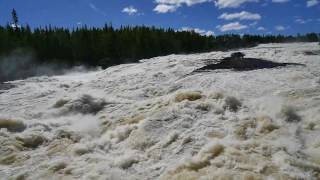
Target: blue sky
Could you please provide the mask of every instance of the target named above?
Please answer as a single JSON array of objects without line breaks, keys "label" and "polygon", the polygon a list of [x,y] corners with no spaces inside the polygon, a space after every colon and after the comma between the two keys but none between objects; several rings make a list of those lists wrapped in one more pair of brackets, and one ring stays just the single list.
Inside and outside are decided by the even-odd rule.
[{"label": "blue sky", "polygon": [[320,32],[320,0],[0,0],[0,24],[3,25],[11,21],[10,13],[13,7],[17,10],[21,24],[27,23],[33,27],[44,26],[50,24],[56,26],[61,26],[70,28],[84,25],[101,27],[106,23],[111,23],[118,28],[121,25],[144,25],[162,27],[169,27],[179,30],[193,30],[205,35],[215,34],[236,33],[242,34],[246,33],[255,34],[291,34],[313,32]]}]

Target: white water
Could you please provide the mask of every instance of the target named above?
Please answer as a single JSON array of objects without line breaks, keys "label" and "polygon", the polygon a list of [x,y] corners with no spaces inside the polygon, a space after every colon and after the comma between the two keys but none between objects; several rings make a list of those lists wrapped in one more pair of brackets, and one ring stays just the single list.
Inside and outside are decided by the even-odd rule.
[{"label": "white water", "polygon": [[[232,52],[217,52],[189,55],[173,55],[143,60],[138,64],[128,64],[116,66],[103,71],[73,74],[51,77],[38,77],[13,82],[17,87],[0,93],[0,125],[5,119],[7,123],[23,122],[21,129],[4,128],[0,129],[0,179],[115,179],[240,179],[320,179],[320,56],[304,56],[303,51],[320,49],[316,43],[297,43],[295,44],[269,44],[242,50],[248,57],[261,58],[281,62],[305,63],[307,67],[297,66],[241,72],[226,70],[201,73],[185,76],[197,68],[204,66],[202,59],[228,57]],[[201,95],[202,98],[194,101],[177,101],[175,96],[184,94],[194,97]],[[236,105],[234,101],[228,101],[232,95],[242,104],[236,112],[230,110],[229,106]],[[285,120],[294,120],[292,114],[301,118],[300,122],[289,122]]]}]

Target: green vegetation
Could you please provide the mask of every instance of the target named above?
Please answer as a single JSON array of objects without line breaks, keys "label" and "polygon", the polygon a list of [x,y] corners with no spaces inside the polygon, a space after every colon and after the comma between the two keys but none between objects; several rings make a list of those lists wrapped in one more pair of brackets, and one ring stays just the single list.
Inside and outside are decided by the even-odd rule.
[{"label": "green vegetation", "polygon": [[102,28],[92,28],[84,27],[71,30],[63,28],[50,27],[38,28],[33,30],[28,26],[18,28],[8,25],[5,27],[0,27],[0,56],[7,55],[14,50],[23,48],[33,50],[37,57],[37,60],[41,63],[57,62],[69,65],[78,65],[101,66],[105,67],[130,62],[136,62],[140,59],[147,58],[175,53],[190,53],[203,52],[215,50],[225,50],[233,48],[247,47],[256,45],[260,43],[273,43],[303,41],[306,42],[318,42],[318,35],[314,33],[308,34],[303,36],[299,35],[295,37],[291,36],[284,36],[280,35],[276,36],[269,35],[265,36],[253,35],[246,35],[242,36],[233,34],[222,35],[218,36],[202,36],[194,32],[178,32],[172,29],[164,29],[152,27],[139,26],[135,27],[122,27],[115,29],[110,24]]},{"label": "green vegetation", "polygon": [[[68,66],[80,65],[108,67],[114,65],[131,62],[136,62],[140,59],[177,53],[194,53],[218,50],[226,50],[234,48],[248,47],[256,45],[260,43],[269,43],[292,42],[300,41],[307,42],[316,42],[320,39],[318,34],[312,33],[304,35],[290,36],[276,35],[278,36],[268,35],[239,35],[231,34],[216,36],[202,36],[194,32],[182,32],[169,28],[169,29],[141,26],[132,27],[130,26],[124,26],[119,28],[115,28],[110,25],[106,25],[102,28],[89,27],[85,26],[74,29],[59,28],[50,26],[31,29],[28,25],[24,26],[19,26],[18,17],[16,12],[13,8],[12,15],[12,25],[0,26],[0,56],[4,57],[10,55],[14,50],[21,49],[35,53],[37,63],[42,64],[49,64],[56,63]],[[1,64],[2,58],[0,58]]]}]

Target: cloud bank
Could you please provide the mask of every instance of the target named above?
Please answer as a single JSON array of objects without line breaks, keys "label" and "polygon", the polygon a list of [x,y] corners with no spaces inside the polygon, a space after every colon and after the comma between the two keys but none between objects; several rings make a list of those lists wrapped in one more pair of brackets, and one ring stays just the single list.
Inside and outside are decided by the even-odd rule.
[{"label": "cloud bank", "polygon": [[228,14],[229,13],[224,13],[218,17],[220,18],[218,19],[231,20],[237,19],[242,20],[259,20],[261,19],[261,15],[260,14],[252,13],[245,11],[243,11],[238,13],[234,13]]}]

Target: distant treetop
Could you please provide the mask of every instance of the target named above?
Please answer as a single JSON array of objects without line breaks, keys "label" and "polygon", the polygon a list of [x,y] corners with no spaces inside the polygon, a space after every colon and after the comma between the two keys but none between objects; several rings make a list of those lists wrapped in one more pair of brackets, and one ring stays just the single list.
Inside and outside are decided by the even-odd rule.
[{"label": "distant treetop", "polygon": [[14,28],[18,28],[19,26],[18,22],[19,24],[19,22],[16,10],[14,9],[12,9],[12,14],[11,12],[12,16],[12,27]]}]

